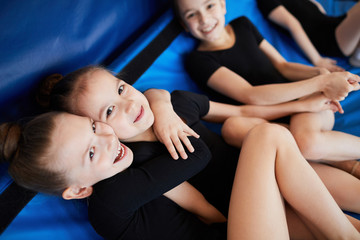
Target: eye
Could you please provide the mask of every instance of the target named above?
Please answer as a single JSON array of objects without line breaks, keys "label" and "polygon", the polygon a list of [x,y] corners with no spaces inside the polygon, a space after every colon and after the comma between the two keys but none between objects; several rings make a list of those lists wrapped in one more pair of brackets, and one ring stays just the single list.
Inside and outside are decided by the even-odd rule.
[{"label": "eye", "polygon": [[112,106],[108,108],[106,113],[106,117],[107,117],[112,114],[114,107],[115,106]]},{"label": "eye", "polygon": [[124,85],[120,85],[120,86],[118,90],[118,94],[121,95],[124,89]]},{"label": "eye", "polygon": [[94,121],[92,124],[92,129],[95,134],[96,132],[96,126]]},{"label": "eye", "polygon": [[93,147],[91,147],[89,151],[89,157],[91,161],[94,156],[95,148]]},{"label": "eye", "polygon": [[189,13],[186,17],[186,19],[190,19],[194,17],[195,15],[195,13]]},{"label": "eye", "polygon": [[210,9],[214,7],[214,4],[212,3],[207,5],[207,9]]}]

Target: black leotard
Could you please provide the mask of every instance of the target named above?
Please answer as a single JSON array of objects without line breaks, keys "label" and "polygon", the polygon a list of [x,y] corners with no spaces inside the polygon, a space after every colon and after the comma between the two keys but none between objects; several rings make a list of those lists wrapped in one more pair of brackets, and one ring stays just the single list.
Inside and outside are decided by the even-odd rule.
[{"label": "black leotard", "polygon": [[[158,142],[142,142],[126,143],[134,151],[134,163],[126,170],[112,177],[95,184],[93,193],[89,200],[89,216],[91,224],[100,235],[108,239],[226,239],[226,224],[222,224],[209,226],[203,223],[192,214],[184,210],[168,199],[161,195],[183,181],[187,180],[201,192],[215,206],[226,215],[229,201],[233,178],[239,153],[238,149],[228,146],[220,136],[210,131],[201,123],[200,118],[209,111],[209,99],[204,96],[186,92],[175,92],[171,94],[174,109],[184,121],[200,135],[201,139],[190,139],[195,149],[195,153],[188,153],[189,157],[187,160],[173,160],[163,145]],[[209,149],[210,149],[212,157],[209,163],[210,156]]]},{"label": "black leotard", "polygon": [[262,36],[248,18],[244,17],[240,17],[230,22],[235,34],[235,44],[230,48],[225,50],[211,51],[194,51],[189,54],[186,59],[186,69],[194,81],[198,83],[199,87],[210,96],[211,99],[222,102],[234,104],[238,104],[238,102],[213,90],[207,86],[207,83],[212,74],[222,66],[226,67],[239,75],[248,81],[252,85],[259,85],[275,83],[282,83],[287,81],[277,70],[266,55],[260,50],[259,45],[263,40]]},{"label": "black leotard", "polygon": [[322,54],[339,57],[345,57],[341,51],[338,46],[335,36],[335,30],[338,25],[342,22],[346,15],[335,17],[324,15],[318,8],[315,4],[308,0],[257,0],[258,7],[262,14],[267,18],[271,11],[280,5],[282,5],[293,15],[298,19],[306,33],[317,50]]}]

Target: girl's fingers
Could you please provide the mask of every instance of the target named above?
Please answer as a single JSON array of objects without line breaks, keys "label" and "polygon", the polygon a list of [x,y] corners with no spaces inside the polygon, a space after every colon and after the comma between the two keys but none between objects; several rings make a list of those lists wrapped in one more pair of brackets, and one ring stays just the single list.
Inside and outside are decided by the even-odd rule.
[{"label": "girl's fingers", "polygon": [[194,136],[192,137],[199,138],[200,136],[200,135],[196,133],[193,129],[186,125],[185,126],[185,127],[183,131],[185,133],[189,135],[190,136]]},{"label": "girl's fingers", "polygon": [[179,157],[176,150],[174,145],[171,139],[170,138],[166,138],[166,139],[167,140],[163,139],[163,143],[174,160],[177,160]]},{"label": "girl's fingers", "polygon": [[[188,157],[182,144],[180,140],[178,135],[174,138],[172,138],[172,142],[176,149],[179,154],[180,154],[181,158],[186,159],[188,158],[186,157]],[[188,141],[187,137],[186,138]]]},{"label": "girl's fingers", "polygon": [[330,104],[334,106],[335,110],[334,108],[335,112],[337,111],[342,114],[343,112],[344,114],[344,111],[339,101],[331,101]]},{"label": "girl's fingers", "polygon": [[194,150],[195,150],[187,136],[184,134],[180,137],[180,138],[182,142],[188,150],[190,152],[194,152]]}]

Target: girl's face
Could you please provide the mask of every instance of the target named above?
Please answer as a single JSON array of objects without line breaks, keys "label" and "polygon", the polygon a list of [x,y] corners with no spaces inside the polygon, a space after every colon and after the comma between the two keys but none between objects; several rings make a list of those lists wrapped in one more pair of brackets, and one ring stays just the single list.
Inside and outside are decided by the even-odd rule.
[{"label": "girl's face", "polygon": [[142,133],[151,127],[154,121],[154,116],[150,108],[148,101],[144,95],[130,85],[115,77],[110,73],[104,70],[96,70],[90,73],[87,77],[86,89],[77,97],[77,108],[82,115],[88,116],[94,120],[104,122],[110,125],[114,130],[119,139],[125,141]]},{"label": "girl's face", "polygon": [[225,15],[226,11],[225,4],[225,0],[177,0],[178,7],[180,16],[184,24],[186,29],[196,38],[202,41],[208,42],[212,42],[218,40],[223,32],[225,27]]},{"label": "girl's face", "polygon": [[85,187],[89,187],[102,180],[110,177],[124,170],[130,166],[133,160],[133,152],[127,147],[120,143],[113,130],[110,126],[104,123],[92,121],[90,118],[77,116],[72,114],[65,113],[56,119],[56,128],[52,136],[53,147],[55,151],[54,157],[56,161],[51,167],[65,171],[71,186]]}]

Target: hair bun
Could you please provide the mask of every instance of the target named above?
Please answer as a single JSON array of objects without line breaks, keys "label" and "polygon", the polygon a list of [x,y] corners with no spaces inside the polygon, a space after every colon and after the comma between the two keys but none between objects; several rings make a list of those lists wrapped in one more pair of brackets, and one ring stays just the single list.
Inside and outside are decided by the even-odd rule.
[{"label": "hair bun", "polygon": [[59,81],[63,79],[63,75],[59,74],[58,72],[47,77],[43,80],[40,83],[37,92],[36,96],[36,100],[40,106],[44,107],[45,108],[49,108],[50,102],[50,96],[52,91],[54,87]]},{"label": "hair bun", "polygon": [[4,123],[0,125],[0,140],[1,142],[0,147],[1,161],[6,161],[10,162],[15,154],[18,148],[18,144],[20,139],[21,133],[21,126],[15,123]]}]

